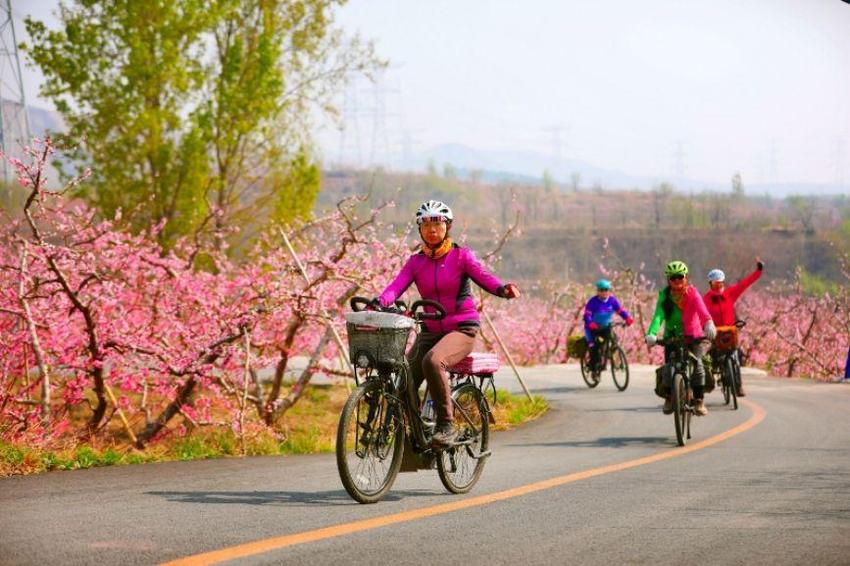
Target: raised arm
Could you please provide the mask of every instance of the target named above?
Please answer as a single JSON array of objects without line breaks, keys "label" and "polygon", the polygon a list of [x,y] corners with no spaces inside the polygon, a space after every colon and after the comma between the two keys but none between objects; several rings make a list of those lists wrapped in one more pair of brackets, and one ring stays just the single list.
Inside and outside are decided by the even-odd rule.
[{"label": "raised arm", "polygon": [[734,303],[740,296],[741,294],[761,277],[763,273],[763,264],[759,261],[755,270],[743,279],[737,283],[727,287],[725,293],[728,299]]}]

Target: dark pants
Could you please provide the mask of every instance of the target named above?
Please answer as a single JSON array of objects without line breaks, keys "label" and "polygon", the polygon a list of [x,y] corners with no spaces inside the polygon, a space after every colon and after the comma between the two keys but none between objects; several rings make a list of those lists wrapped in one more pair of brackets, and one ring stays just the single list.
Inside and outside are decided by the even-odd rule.
[{"label": "dark pants", "polygon": [[[589,345],[590,351],[591,371],[599,371],[600,363],[600,356],[603,344],[606,341],[610,338],[611,326],[589,331],[592,340]],[[600,337],[603,340],[599,340]]]},{"label": "dark pants", "polygon": [[420,332],[407,356],[412,375],[414,391],[418,391],[423,380],[427,380],[427,386],[433,400],[438,423],[453,422],[453,414],[448,369],[462,360],[472,352],[478,328],[466,328],[444,334],[425,332]]},{"label": "dark pants", "polygon": [[[705,367],[702,360],[703,356],[708,352],[711,346],[711,342],[706,339],[692,341],[688,346],[689,351],[696,357],[695,370],[691,378],[691,387],[693,391],[694,399],[703,399],[705,390]],[[669,363],[669,355],[668,348],[665,348],[665,363]]]}]

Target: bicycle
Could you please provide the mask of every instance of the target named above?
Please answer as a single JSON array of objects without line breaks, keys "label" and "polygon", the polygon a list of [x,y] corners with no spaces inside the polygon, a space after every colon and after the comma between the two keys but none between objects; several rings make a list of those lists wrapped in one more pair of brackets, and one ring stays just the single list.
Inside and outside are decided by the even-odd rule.
[{"label": "bicycle", "polygon": [[697,358],[687,347],[687,340],[682,336],[676,336],[664,339],[660,339],[655,343],[668,348],[667,361],[663,367],[666,375],[672,375],[671,393],[673,400],[674,409],[673,413],[677,442],[679,446],[684,446],[691,437],[691,418],[694,414],[691,379],[694,372]]},{"label": "bicycle", "polygon": [[[355,376],[358,385],[343,407],[337,431],[336,454],[338,471],[344,488],[353,499],[361,503],[376,503],[389,491],[398,473],[436,468],[442,484],[450,493],[467,493],[479,479],[489,455],[489,424],[494,421],[484,390],[487,384],[492,388],[495,403],[495,389],[492,383],[493,374],[498,368],[498,358],[492,354],[473,354],[449,370],[457,440],[452,446],[436,450],[430,442],[436,424],[420,414],[418,391],[414,390],[405,350],[410,331],[425,320],[440,320],[447,314],[441,304],[430,300],[417,300],[409,308],[382,308],[372,311],[362,310],[371,303],[363,297],[353,297],[350,302],[353,312],[346,315],[351,361],[364,375],[363,383]],[[427,306],[434,312],[422,312]]]},{"label": "bicycle", "polygon": [[733,411],[738,409],[737,393],[741,384],[741,377],[740,362],[737,348],[738,344],[738,330],[746,325],[746,321],[738,320],[734,325],[717,327],[717,335],[714,341],[712,353],[713,361],[712,366],[714,373],[719,373],[723,396],[725,405],[733,404]]},{"label": "bicycle", "polygon": [[596,336],[597,348],[602,348],[599,354],[600,366],[596,372],[592,371],[590,347],[580,359],[580,366],[582,377],[589,388],[594,388],[599,385],[601,372],[610,367],[611,374],[616,388],[622,392],[629,386],[629,367],[625,352],[619,343],[618,337],[613,327],[625,327],[625,322],[615,322],[610,325],[610,331],[606,340],[603,336]]}]

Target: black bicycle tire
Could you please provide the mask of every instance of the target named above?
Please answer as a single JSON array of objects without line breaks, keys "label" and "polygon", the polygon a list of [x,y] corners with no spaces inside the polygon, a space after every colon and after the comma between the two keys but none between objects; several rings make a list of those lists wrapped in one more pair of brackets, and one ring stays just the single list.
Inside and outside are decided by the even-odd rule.
[{"label": "black bicycle tire", "polygon": [[740,366],[736,359],[731,361],[733,371],[732,380],[733,410],[738,410],[738,397],[737,392],[740,386]]},{"label": "black bicycle tire", "polygon": [[676,373],[673,378],[672,392],[674,404],[674,411],[673,413],[677,442],[679,446],[685,446],[686,442],[687,426],[686,418],[687,412],[687,392],[685,389],[685,380],[681,373]]},{"label": "black bicycle tire", "polygon": [[[617,389],[621,392],[626,390],[629,384],[629,378],[630,374],[628,362],[625,351],[618,345],[611,349],[610,361],[612,378]],[[623,384],[621,385],[617,378],[617,372],[615,360],[615,356],[619,356],[622,362],[622,371],[619,373],[624,374]]]},{"label": "black bicycle tire", "polygon": [[[487,457],[475,459],[468,453],[466,445],[456,445],[440,452],[437,459],[438,474],[443,485],[451,493],[460,494],[469,492],[479,479],[486,463]],[[480,426],[479,439],[477,447],[478,456],[485,453],[489,450],[489,420],[488,415],[489,409],[486,399],[480,389],[468,383],[460,386],[453,391],[452,398],[457,401],[462,395],[471,394],[478,408],[478,426]],[[452,458],[459,454],[463,456],[465,463],[474,460],[474,468],[468,480],[461,484],[456,481],[450,468]],[[455,419],[456,427],[460,428],[464,426],[465,419],[457,413],[457,408],[455,408]],[[464,440],[464,436],[461,431],[458,440]]]},{"label": "black bicycle tire", "polygon": [[731,387],[735,377],[729,372],[729,361],[727,357],[720,369],[722,382],[722,390],[724,401],[724,405],[728,405],[731,401]]},{"label": "black bicycle tire", "polygon": [[[361,400],[369,392],[374,392],[383,397],[382,384],[376,381],[368,381],[354,390],[347,400],[341,413],[337,431],[336,450],[337,465],[341,481],[346,491],[354,500],[364,504],[375,503],[385,496],[393,484],[401,466],[405,431],[404,427],[399,425],[401,418],[400,414],[396,423],[395,438],[391,460],[384,478],[378,489],[370,491],[362,490],[355,481],[347,459],[346,440],[348,429],[352,416],[358,417],[356,410]],[[397,405],[395,409],[402,410]]]},{"label": "black bicycle tire", "polygon": [[594,380],[591,373],[589,366],[589,358],[590,354],[589,349],[585,353],[580,360],[580,368],[582,377],[588,387],[592,389],[598,386],[601,379]]}]

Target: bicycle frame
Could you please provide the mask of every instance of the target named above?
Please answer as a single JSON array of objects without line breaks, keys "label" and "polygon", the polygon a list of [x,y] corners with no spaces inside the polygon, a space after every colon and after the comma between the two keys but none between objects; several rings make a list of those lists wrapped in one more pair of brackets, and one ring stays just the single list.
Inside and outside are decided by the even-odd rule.
[{"label": "bicycle frame", "polygon": [[[446,446],[442,443],[433,444],[434,425],[420,414],[420,400],[408,360],[404,353],[400,333],[392,330],[374,338],[357,334],[359,340],[355,345],[362,381],[346,402],[341,415],[337,432],[337,465],[343,485],[351,497],[361,503],[373,503],[381,499],[391,487],[397,473],[436,468],[442,483],[451,493],[467,493],[478,480],[486,458],[490,455],[488,437],[492,415],[482,387],[489,374],[458,371],[450,374],[451,402],[455,410],[455,440]],[[425,320],[440,320],[446,312],[438,302],[421,300],[414,302],[409,309],[394,310],[393,314],[411,316],[419,325]],[[357,317],[353,317],[351,331],[371,332],[370,324],[357,322]],[[409,329],[409,325],[391,318],[387,324],[376,328]],[[358,305],[370,305],[371,301],[361,297],[351,298],[352,311],[359,312]],[[383,325],[387,318],[366,316]],[[437,311],[418,312],[417,308],[429,306]],[[380,340],[388,339],[386,350],[381,350]],[[366,468],[360,465],[368,458]]]},{"label": "bicycle frame", "polygon": [[[683,408],[685,412],[684,419],[684,432],[679,427],[678,415],[676,415],[677,437],[683,432],[683,436],[687,439],[691,438],[690,424],[694,411],[690,394],[692,390],[691,380],[697,358],[688,348],[684,337],[677,336],[657,342],[668,349],[669,361],[664,364],[672,370],[670,374],[675,382],[676,375],[681,375],[685,394],[685,400]],[[675,384],[674,382],[671,393],[675,395]],[[680,445],[684,445],[684,440],[679,438]]]},{"label": "bicycle frame", "polygon": [[615,322],[611,323],[607,337],[601,340],[602,336],[598,336],[594,339],[597,341],[599,350],[599,357],[600,367],[596,369],[600,371],[607,367],[606,363],[613,363],[613,353],[619,344],[619,338],[614,329],[618,327],[625,327],[625,323],[621,322]]}]

